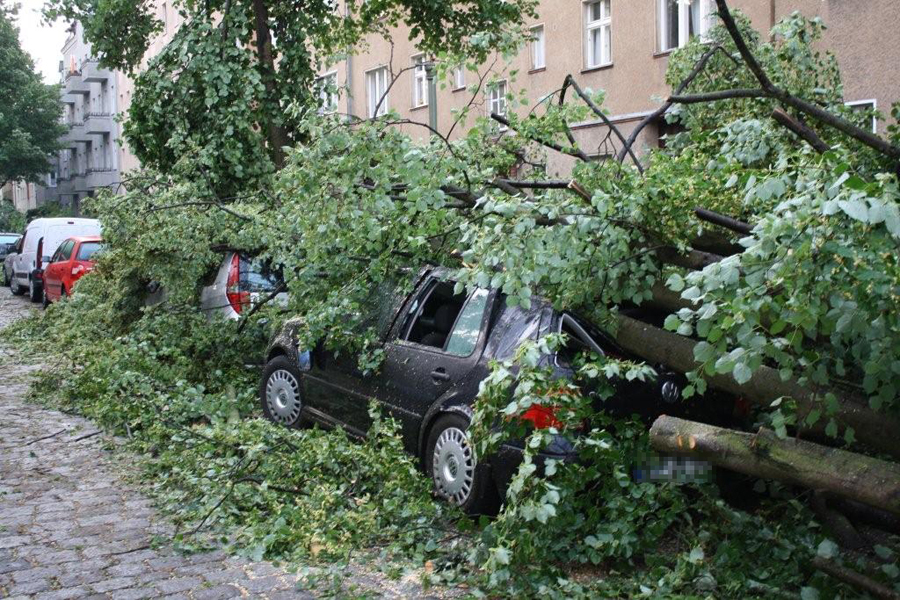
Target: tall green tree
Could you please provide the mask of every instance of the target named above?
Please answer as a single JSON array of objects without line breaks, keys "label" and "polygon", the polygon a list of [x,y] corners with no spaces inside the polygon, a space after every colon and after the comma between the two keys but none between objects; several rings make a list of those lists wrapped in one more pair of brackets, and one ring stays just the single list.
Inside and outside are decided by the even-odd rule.
[{"label": "tall green tree", "polygon": [[162,29],[152,1],[48,0],[47,16],[80,20],[96,54],[106,66],[139,73],[125,134],[132,148],[145,166],[168,172],[183,156],[198,157],[219,194],[244,188],[284,165],[283,148],[299,141],[298,117],[316,101],[315,79],[320,67],[363,42],[367,34],[387,33],[400,22],[406,24],[422,50],[431,54],[462,53],[476,59],[512,40],[525,15],[533,13],[534,0],[467,0],[455,3],[396,0],[350,1],[349,7],[333,0],[212,0],[204,2],[177,0],[173,4],[185,19],[165,49],[142,65],[149,43]]},{"label": "tall green tree", "polygon": [[57,86],[44,84],[35,69],[32,59],[21,49],[18,29],[14,22],[17,8],[8,6],[0,2],[0,185],[17,180],[37,181],[40,176],[51,170],[50,156],[58,149],[58,138],[64,131],[59,119],[60,113]]}]

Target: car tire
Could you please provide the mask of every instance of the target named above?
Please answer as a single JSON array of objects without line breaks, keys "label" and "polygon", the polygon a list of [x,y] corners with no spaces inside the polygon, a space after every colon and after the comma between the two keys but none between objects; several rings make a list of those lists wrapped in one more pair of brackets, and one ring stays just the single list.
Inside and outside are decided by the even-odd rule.
[{"label": "car tire", "polygon": [[302,376],[297,366],[286,356],[277,356],[267,363],[261,379],[259,393],[261,406],[266,419],[278,424],[293,428],[301,427],[306,421],[303,398]]},{"label": "car tire", "polygon": [[434,491],[437,496],[460,507],[467,515],[496,515],[501,502],[488,464],[479,464],[466,434],[470,420],[461,414],[446,414],[437,419],[430,430],[423,457],[423,463],[434,484]]},{"label": "car tire", "polygon": [[19,296],[24,295],[25,289],[17,283],[15,274],[13,271],[13,275],[9,285],[10,285],[10,290],[13,295]]},{"label": "car tire", "polygon": [[45,310],[50,304],[50,301],[47,295],[46,286],[42,286],[42,306]]},{"label": "car tire", "polygon": [[34,278],[30,278],[29,285],[27,289],[31,302],[40,302],[42,297],[42,290],[43,286],[41,286],[41,290],[40,292],[35,284]]}]

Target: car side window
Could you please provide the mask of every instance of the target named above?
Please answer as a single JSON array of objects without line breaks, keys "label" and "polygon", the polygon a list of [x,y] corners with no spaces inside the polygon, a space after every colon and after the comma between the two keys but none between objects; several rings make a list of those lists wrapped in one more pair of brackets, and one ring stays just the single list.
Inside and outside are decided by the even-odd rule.
[{"label": "car side window", "polygon": [[425,286],[424,291],[413,301],[408,310],[401,333],[400,339],[410,342],[443,350],[456,320],[466,301],[465,293],[454,294],[454,283],[433,279]]},{"label": "car side window", "polygon": [[446,345],[446,353],[462,356],[468,356],[475,350],[488,300],[488,290],[479,288],[474,291],[458,317]]},{"label": "car side window", "polygon": [[60,247],[59,252],[59,260],[65,261],[70,259],[75,242],[72,240],[68,240]]}]

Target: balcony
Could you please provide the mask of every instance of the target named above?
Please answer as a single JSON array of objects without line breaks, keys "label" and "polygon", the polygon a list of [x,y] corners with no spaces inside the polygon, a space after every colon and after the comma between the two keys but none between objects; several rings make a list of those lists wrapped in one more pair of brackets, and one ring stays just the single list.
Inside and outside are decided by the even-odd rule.
[{"label": "balcony", "polygon": [[72,184],[73,182],[72,191],[74,193],[86,193],[90,189],[87,183],[87,173],[76,173],[72,178]]},{"label": "balcony", "polygon": [[114,125],[112,115],[108,113],[99,113],[94,112],[85,114],[84,128],[87,135],[92,135],[112,134]]},{"label": "balcony", "polygon": [[77,100],[77,95],[73,94],[63,93],[60,98],[60,102],[64,104],[76,104]]},{"label": "balcony", "polygon": [[91,91],[91,87],[89,83],[84,82],[80,73],[77,72],[73,73],[69,73],[66,77],[65,83],[63,87],[64,94],[76,94],[89,95]]},{"label": "balcony", "polygon": [[89,190],[94,190],[109,187],[119,183],[119,178],[118,171],[114,169],[107,169],[89,169],[86,178],[86,185]]},{"label": "balcony", "polygon": [[74,183],[72,177],[62,177],[58,179],[56,191],[59,196],[68,195],[72,195],[74,188]]},{"label": "balcony", "polygon": [[91,58],[82,63],[82,81],[85,83],[101,83],[107,81],[111,76],[111,72],[108,70],[100,68],[98,59]]},{"label": "balcony", "polygon": [[69,125],[69,130],[61,136],[59,140],[61,145],[65,148],[75,148],[77,143],[83,143],[90,140],[92,138],[86,138],[86,134],[84,124],[83,122],[74,122]]}]

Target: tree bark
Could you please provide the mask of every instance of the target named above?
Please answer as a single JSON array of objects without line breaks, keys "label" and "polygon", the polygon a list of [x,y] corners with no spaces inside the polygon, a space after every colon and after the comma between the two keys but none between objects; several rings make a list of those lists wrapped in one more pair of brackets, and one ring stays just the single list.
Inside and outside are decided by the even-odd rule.
[{"label": "tree bark", "polygon": [[812,562],[813,566],[838,580],[865,591],[877,598],[884,600],[900,600],[900,596],[895,592],[886,586],[877,582],[866,576],[821,557],[815,557]]},{"label": "tree bark", "polygon": [[715,465],[756,477],[780,481],[817,490],[823,490],[900,515],[900,465],[866,456],[797,439],[780,439],[772,431],[762,428],[755,434],[746,433],[666,416],[658,417],[649,431],[652,447],[660,452],[694,457],[705,460]]},{"label": "tree bark", "polygon": [[[688,372],[701,367],[694,358],[695,341],[619,314],[616,340],[622,347],[652,363],[661,363],[676,371]],[[798,406],[800,420],[813,409],[820,408],[822,404],[813,393],[794,380],[782,381],[778,371],[762,365],[747,383],[740,384],[729,374],[717,374],[705,377],[712,387],[744,398],[764,408],[769,408],[773,401],[782,397],[789,397],[795,400]],[[873,411],[852,399],[842,398],[838,395],[838,410],[834,417],[843,426],[852,427],[858,440],[878,450],[900,459],[900,422],[889,415]],[[801,428],[802,432],[824,437],[825,420],[821,419],[811,428]]]},{"label": "tree bark", "polygon": [[268,116],[266,125],[268,132],[268,140],[273,161],[277,169],[283,168],[285,155],[283,148],[290,144],[284,128],[276,123],[273,111],[278,110],[279,102],[275,78],[275,67],[271,44],[271,40],[268,23],[269,18],[265,0],[253,0],[257,52],[260,73],[266,92],[266,102],[269,106]]}]

